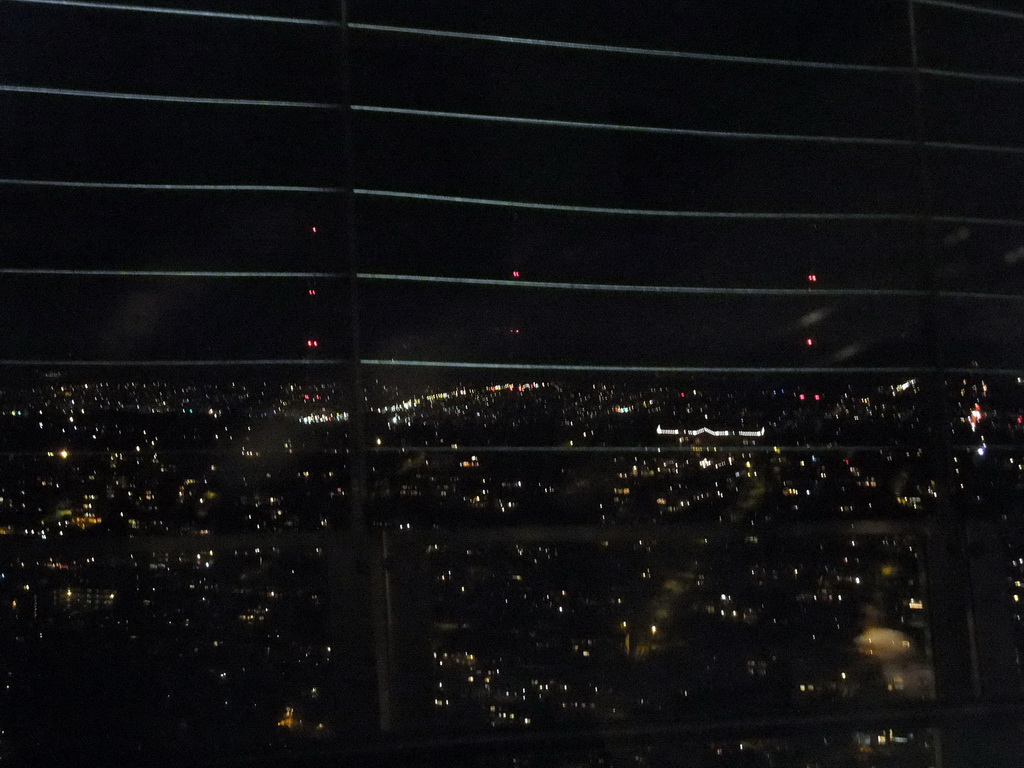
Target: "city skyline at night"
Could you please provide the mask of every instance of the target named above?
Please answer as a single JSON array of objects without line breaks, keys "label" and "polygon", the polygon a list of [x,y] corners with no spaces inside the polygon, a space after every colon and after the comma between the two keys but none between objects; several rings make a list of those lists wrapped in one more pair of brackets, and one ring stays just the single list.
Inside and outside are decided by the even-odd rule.
[{"label": "city skyline at night", "polygon": [[494,766],[508,768],[1016,768],[1024,749],[1024,219],[1021,215],[1024,15],[1011,0],[697,0],[483,4],[458,0],[0,0],[0,763],[16,766]]}]

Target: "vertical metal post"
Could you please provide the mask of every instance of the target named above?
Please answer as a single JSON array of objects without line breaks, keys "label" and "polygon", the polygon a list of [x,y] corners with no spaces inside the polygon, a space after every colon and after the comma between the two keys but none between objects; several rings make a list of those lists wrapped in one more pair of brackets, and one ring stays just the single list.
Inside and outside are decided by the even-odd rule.
[{"label": "vertical metal post", "polygon": [[[348,669],[375,690],[375,711],[378,728],[383,732],[392,729],[390,654],[385,611],[386,589],[383,567],[383,540],[370,534],[366,512],[367,496],[366,399],[361,362],[361,335],[359,305],[358,257],[354,209],[354,165],[351,96],[351,49],[349,38],[347,1],[339,0],[337,7],[339,95],[341,182],[339,186],[339,238],[346,275],[346,321],[350,332],[346,381],[348,385],[349,466],[348,521],[334,531],[335,544],[345,567],[335,569],[332,586],[338,596],[333,603],[335,623],[347,639],[345,646],[352,650],[352,662],[339,660],[344,669],[358,663],[360,670]],[[376,677],[376,686],[369,685],[369,679]]]},{"label": "vertical metal post", "polygon": [[349,496],[350,526],[353,532],[365,532],[366,474],[365,396],[360,359],[361,340],[359,305],[357,247],[355,229],[353,181],[354,169],[351,98],[347,4],[346,0],[339,0],[339,65],[342,95],[340,100],[342,168],[340,226],[346,264],[347,300],[347,318],[350,345],[348,366],[349,400],[349,451],[351,491]]},{"label": "vertical metal post", "polygon": [[929,241],[932,222],[932,191],[924,143],[925,135],[922,88],[916,27],[915,0],[906,0],[912,79],[914,92],[915,144],[920,186],[917,249],[924,265],[923,276],[927,293],[922,313],[923,332],[931,348],[931,366],[925,382],[925,403],[927,410],[928,451],[931,474],[936,484],[937,497],[928,528],[926,563],[931,610],[933,654],[936,678],[936,691],[940,700],[949,703],[963,703],[977,698],[980,692],[972,627],[969,574],[960,521],[953,503],[953,466],[944,353],[939,329],[938,278],[934,251]]},{"label": "vertical metal post", "polygon": [[[923,322],[932,346],[932,368],[927,381],[931,464],[937,492],[936,507],[929,520],[926,563],[930,597],[937,695],[943,703],[993,702],[1010,694],[1010,687],[1019,685],[1009,626],[1010,612],[1004,583],[1000,589],[1000,575],[1005,567],[996,527],[983,521],[968,521],[954,503],[955,478],[947,376],[940,327],[938,260],[932,243],[932,190],[925,147],[926,133],[915,5],[917,0],[906,0],[914,97],[916,146],[922,198],[918,238],[924,262],[928,297],[924,309]],[[975,727],[967,724],[946,726],[939,738],[939,761],[943,768],[1014,765],[1024,751],[1021,735],[1005,724],[994,722]]]}]

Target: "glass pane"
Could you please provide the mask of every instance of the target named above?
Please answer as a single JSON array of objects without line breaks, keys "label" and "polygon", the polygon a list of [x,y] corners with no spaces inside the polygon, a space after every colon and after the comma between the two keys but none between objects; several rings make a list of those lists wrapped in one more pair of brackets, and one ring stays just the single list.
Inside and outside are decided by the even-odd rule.
[{"label": "glass pane", "polygon": [[[633,540],[622,528],[606,540],[550,539],[541,534],[519,543],[510,535],[501,543],[473,543],[470,538],[426,545],[426,585],[400,570],[391,578],[405,593],[418,590],[428,606],[429,699],[418,703],[432,718],[462,728],[661,722],[703,716],[737,716],[770,709],[777,714],[857,704],[885,704],[931,698],[933,685],[918,541],[906,535],[825,535],[807,539],[762,531],[702,537],[655,532]],[[419,661],[407,658],[410,673]]]},{"label": "glass pane", "polygon": [[972,572],[974,630],[981,655],[980,677],[983,689],[996,699],[1024,693],[1024,671],[1021,667],[1024,635],[1021,631],[1022,569],[1024,562],[1024,531],[1021,510],[1024,499],[1024,424],[1024,388],[1019,377],[978,372],[949,379],[948,386],[953,449],[950,465],[952,498],[958,517],[958,535],[966,541]]},{"label": "glass pane", "polygon": [[1024,348],[1021,343],[1021,307],[1019,297],[1008,300],[989,300],[956,297],[943,300],[939,304],[939,331],[947,366],[969,370],[976,369],[1019,369],[1024,361]]},{"label": "glass pane", "polygon": [[[610,293],[603,291],[532,291],[519,287],[381,283],[367,284],[361,291],[364,355],[371,360],[417,360],[450,362],[602,365],[692,367],[722,366],[757,367],[794,366],[800,368],[879,366],[907,370],[907,366],[926,366],[930,353],[920,329],[920,299],[907,297],[851,298],[803,294],[796,296],[736,296]],[[400,317],[391,309],[397,305],[404,307]]]},{"label": "glass pane", "polygon": [[[339,158],[322,152],[322,142],[341,128],[336,110],[295,109],[263,110],[257,120],[244,108],[148,101],[72,98],[32,94],[5,95],[6,106],[0,122],[10,150],[0,169],[9,178],[111,183],[335,186],[339,172]],[[124,125],[132,125],[132,142],[123,141]]]},{"label": "glass pane", "polygon": [[[583,42],[618,45],[691,50],[721,54],[774,57],[856,63],[901,63],[906,60],[906,16],[903,8],[874,0],[859,3],[855,8],[839,0],[809,4],[795,0],[786,0],[768,5],[747,0],[725,4],[710,0],[646,7],[624,6],[615,2],[570,2],[535,9],[525,14],[514,6],[484,6],[471,2],[440,4],[362,1],[352,2],[352,21]],[[808,32],[795,38],[789,32],[796,26]]]},{"label": "glass pane", "polygon": [[[396,35],[356,28],[351,33],[358,65],[353,72],[354,103],[364,105],[687,129],[855,137],[911,138],[910,81],[905,75],[797,67],[754,67],[747,63],[695,58],[649,57],[622,53],[583,51],[415,35]],[[708,20],[700,22],[705,32],[711,31]],[[580,38],[575,27],[568,36]],[[550,28],[542,36],[552,37]]]},{"label": "glass pane", "polygon": [[272,380],[267,373],[225,369],[202,380],[189,375],[162,377],[152,371],[88,373],[73,371],[60,378],[27,375],[20,380],[8,378],[0,395],[0,523],[7,532],[52,538],[253,531],[317,530],[344,521],[348,504],[347,407],[346,390],[331,378],[317,379],[308,375]]},{"label": "glass pane", "polygon": [[[373,189],[544,203],[621,208],[707,211],[828,213],[903,212],[913,189],[915,160],[908,147],[847,146],[648,135],[378,114],[359,113],[355,128],[356,172],[362,186]],[[450,162],[454,151],[463,152],[457,165]]]},{"label": "glass pane", "polygon": [[[521,280],[623,284],[807,289],[822,288],[920,288],[924,283],[924,265],[920,263],[916,231],[909,222],[763,221],[670,220],[611,217],[362,197],[356,200],[358,251],[366,272],[502,279],[513,279],[517,271]],[[971,228],[974,239],[961,242],[984,242],[992,228]],[[1010,243],[1020,233],[1006,229],[998,231]],[[960,231],[953,225],[942,236]]]},{"label": "glass pane", "polygon": [[512,382],[502,382],[491,375],[383,366],[375,369],[373,398],[367,419],[371,448],[393,449],[446,448],[453,446],[627,447],[671,451],[724,448],[757,451],[819,446],[837,450],[870,446],[911,447],[921,443],[925,414],[922,409],[924,379],[869,375],[807,375],[756,373],[750,375],[687,377],[672,374],[593,379],[594,374],[558,374],[532,380],[511,370],[504,373]]},{"label": "glass pane", "polygon": [[[18,31],[17,38],[9,37],[9,45],[0,46],[0,71],[5,81],[31,86],[222,98],[279,99],[294,101],[333,101],[339,92],[340,76],[332,62],[334,30],[329,27],[244,22],[210,18],[81,7],[15,3],[5,10],[11,28]],[[298,2],[247,2],[245,10],[229,7],[242,5],[232,0],[160,2],[148,3],[157,7],[181,7],[284,16],[308,15],[310,0]],[[119,147],[131,146],[131,142],[120,142]]]},{"label": "glass pane", "polygon": [[5,359],[36,361],[41,368],[68,360],[102,361],[193,360],[335,359],[346,356],[350,341],[335,319],[327,315],[321,300],[337,297],[337,284],[311,280],[234,279],[173,277],[147,278],[120,276],[17,275],[5,277],[0,288],[0,324],[34,330],[12,337],[5,347]]},{"label": "glass pane", "polygon": [[[5,267],[25,269],[250,271],[287,272],[339,272],[342,268],[334,251],[340,227],[336,225],[336,201],[331,196],[241,192],[183,192],[173,195],[160,191],[98,189],[0,188],[0,204],[8,214],[0,219],[0,234],[8,250]],[[318,284],[298,283],[300,289],[329,287],[325,279]],[[53,237],[55,229],[74,237]],[[279,288],[289,289],[287,283],[278,283]]]},{"label": "glass pane", "polygon": [[[1022,75],[1024,70],[1017,52],[1024,41],[1024,23],[994,14],[971,12],[953,8],[936,7],[922,4],[915,9],[922,66],[991,74]],[[979,7],[998,7],[998,3],[973,3]],[[1017,5],[1013,10],[1020,12]]]},{"label": "glass pane", "polygon": [[1017,83],[1001,83],[970,81],[926,75],[922,81],[925,130],[927,138],[938,141],[980,143],[1019,146],[1021,126],[1024,121],[1024,107],[1021,96],[1024,85]]},{"label": "glass pane", "polygon": [[2,571],[2,662],[4,726],[13,758],[33,762],[65,759],[72,755],[140,760],[177,758],[195,762],[260,754],[335,731],[339,692],[332,681],[332,660],[341,649],[333,648],[328,629],[324,557],[314,551],[283,551],[273,546],[252,549],[116,553],[5,555]]},{"label": "glass pane", "polygon": [[935,226],[928,243],[939,258],[936,280],[940,289],[945,291],[990,293],[1007,298],[984,302],[995,311],[1015,308],[1014,296],[1024,292],[1024,232],[1019,227],[962,225]]},{"label": "glass pane", "polygon": [[951,151],[938,156],[929,163],[934,187],[936,209],[940,215],[955,216],[975,216],[993,218],[1017,218],[1020,211],[1020,192],[1016,181],[1024,167],[1024,157],[1018,154],[971,153]]},{"label": "glass pane", "polygon": [[433,452],[409,449],[396,456],[375,457],[371,463],[375,513],[381,520],[404,526],[483,526],[530,524],[706,523],[728,525],[769,525],[788,521],[887,517],[914,518],[924,514],[933,504],[934,485],[929,479],[925,462],[914,452],[875,453],[856,449],[802,453],[768,450],[721,449],[711,446],[695,450],[634,453],[617,453],[506,451],[492,453],[485,447],[469,451]]},{"label": "glass pane", "polygon": [[379,369],[367,427],[372,505],[380,520],[403,525],[496,525],[550,523],[620,524],[625,522],[763,524],[796,519],[914,517],[929,511],[936,491],[925,452],[928,426],[921,382],[915,379],[881,382],[871,377],[770,377],[591,381],[585,379],[496,383],[483,377],[443,380],[440,373]]}]

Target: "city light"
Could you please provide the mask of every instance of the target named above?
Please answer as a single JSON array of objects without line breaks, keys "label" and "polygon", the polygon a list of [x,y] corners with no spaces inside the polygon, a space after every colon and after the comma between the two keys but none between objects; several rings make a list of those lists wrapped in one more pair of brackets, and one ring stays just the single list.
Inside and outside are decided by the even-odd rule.
[{"label": "city light", "polygon": [[[707,427],[703,427],[693,430],[666,429],[658,425],[656,428],[656,434],[663,435],[677,435],[684,434],[693,437],[698,437],[702,435],[707,435],[715,437],[726,437],[730,436],[751,437],[761,437],[765,435],[765,427],[758,430],[715,430]],[[613,411],[616,412],[628,412],[628,408],[627,411]]]},{"label": "city light", "polygon": [[[1017,174],[1015,2],[955,0],[847,4],[824,19],[817,3],[588,4],[582,11],[470,2],[456,17],[431,3],[344,3],[15,0],[0,90],[16,109],[3,128],[17,161],[0,180],[7,215],[0,231],[8,324],[0,399],[0,616],[6,635],[0,660],[0,764],[322,763],[662,768],[668,765],[954,768],[1024,764],[1024,533],[1018,527],[1024,479],[1024,371],[1017,353],[1024,243]],[[795,277],[813,261],[836,278],[819,293],[817,272]],[[325,217],[334,234],[324,240],[305,216]],[[524,281],[517,260],[539,269]]]},{"label": "city light", "polygon": [[[593,506],[610,522],[628,515],[645,524],[713,513],[773,477],[794,512],[801,514],[816,486],[835,491],[844,504],[870,489],[891,487],[892,477],[858,456],[792,452],[762,445],[769,425],[780,441],[808,416],[793,399],[822,401],[825,395],[767,386],[756,395],[776,410],[739,412],[735,391],[722,386],[682,391],[679,386],[585,385],[515,381],[388,393],[390,400],[367,408],[366,444],[380,457],[409,447],[399,472],[381,475],[379,490],[397,505],[396,530],[406,531],[422,524],[402,506],[427,504],[514,524],[534,492],[554,501],[551,520],[584,480],[599,495]],[[524,723],[549,707],[592,714],[606,697],[606,684],[570,666],[544,662],[524,675],[475,643],[475,627],[486,634],[510,606],[525,602],[530,611],[547,611],[561,623],[541,629],[521,647],[529,665],[553,647],[565,644],[594,670],[677,653],[678,620],[700,617],[709,648],[738,630],[754,637],[779,616],[763,606],[763,590],[779,591],[789,603],[815,606],[816,618],[786,628],[787,638],[812,640],[826,626],[865,663],[900,665],[897,673],[883,678],[881,695],[905,695],[916,658],[924,612],[913,567],[887,579],[884,568],[908,550],[896,540],[879,546],[871,536],[856,536],[857,561],[843,553],[801,549],[772,563],[757,536],[744,536],[744,547],[766,566],[736,567],[729,558],[718,562],[710,549],[666,570],[658,552],[665,545],[646,536],[628,541],[604,541],[583,582],[567,580],[575,552],[545,543],[430,546],[425,589],[436,584],[438,603],[462,632],[436,634],[438,707],[462,713],[476,709],[494,724]],[[352,493],[340,462],[326,461],[321,469],[260,461],[274,450],[296,454],[313,439],[344,426],[346,401],[336,386],[298,380],[282,386],[183,388],[169,384],[133,386],[116,395],[48,385],[35,398],[53,403],[53,423],[64,429],[71,411],[82,430],[111,413],[172,413],[203,423],[218,417],[217,445],[233,443],[244,485],[232,491],[221,463],[178,467],[155,449],[176,432],[132,433],[139,455],[153,454],[161,481],[123,474],[122,462],[135,460],[136,452],[113,443],[111,473],[97,489],[89,478],[96,468],[58,463],[35,479],[40,488],[58,487],[67,498],[36,523],[52,537],[106,530],[111,522],[137,532],[175,532],[178,518],[205,532],[226,503],[238,505],[255,530],[292,528],[307,494],[318,489],[340,504]],[[525,444],[544,447],[546,432],[530,426],[529,413],[554,413],[568,434],[558,435],[559,446],[611,443],[650,445],[650,420],[666,452],[632,453],[593,475],[538,478],[486,448],[458,449],[481,423],[511,430]],[[120,590],[73,563],[50,604],[71,618],[81,613],[130,609]],[[297,600],[283,582],[242,585],[252,601],[229,620],[275,632],[274,606]],[[199,591],[218,564],[206,549],[184,561],[139,559],[138,570]],[[261,711],[267,722],[300,738],[317,730],[320,717],[311,704],[275,698]],[[914,645],[885,644],[883,635],[865,633],[858,613],[835,612],[834,606],[870,607],[880,589],[893,606],[891,623]],[[872,417],[877,389],[830,393],[828,418],[847,423]],[[806,696],[843,695],[847,681],[835,665],[803,683]],[[16,395],[5,408],[11,419],[48,419]],[[754,679],[779,682],[772,663],[747,659],[743,667]],[[584,630],[580,623],[595,604],[612,608],[602,628]],[[914,402],[884,383],[885,406],[913,412]],[[279,441],[266,438],[279,433],[286,420],[302,429],[302,438],[286,430]],[[112,515],[98,513],[104,495],[120,503]],[[240,680],[237,668],[217,669],[218,680]],[[896,499],[924,497],[928,487],[917,485]],[[457,452],[451,459],[437,460],[424,448]],[[644,710],[645,690],[628,704]],[[764,513],[753,505],[745,513],[758,522]],[[637,598],[641,584],[653,587],[647,597]],[[239,422],[230,417],[238,412],[257,414]],[[0,487],[0,505],[13,494]],[[629,576],[616,563],[636,565]],[[961,409],[965,421],[976,397]],[[30,604],[18,593],[20,612]],[[52,457],[72,450],[53,447]],[[326,514],[315,522],[331,526]]]}]

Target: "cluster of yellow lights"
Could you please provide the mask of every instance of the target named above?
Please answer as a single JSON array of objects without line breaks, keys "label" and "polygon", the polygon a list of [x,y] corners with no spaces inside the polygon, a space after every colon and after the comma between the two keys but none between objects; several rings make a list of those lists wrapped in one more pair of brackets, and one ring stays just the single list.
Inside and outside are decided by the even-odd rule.
[{"label": "cluster of yellow lights", "polygon": [[290,729],[293,729],[301,725],[301,721],[295,714],[294,708],[289,706],[285,708],[285,713],[282,719],[278,722],[278,726]]}]

